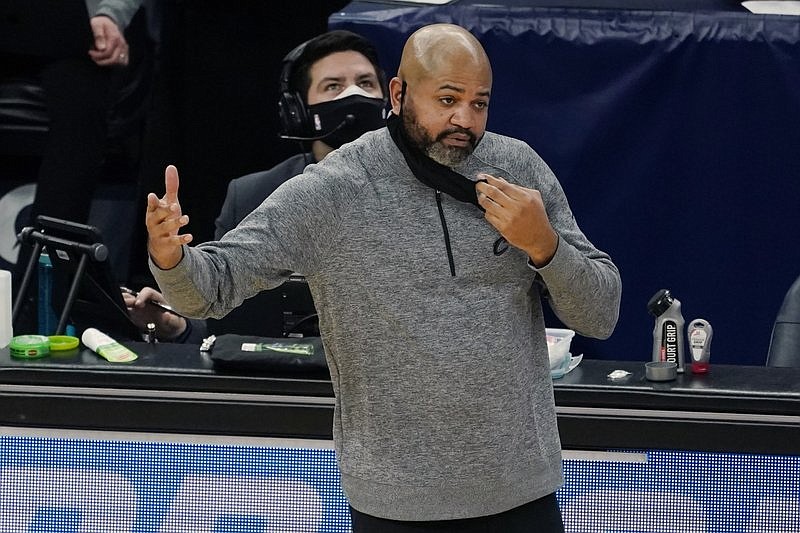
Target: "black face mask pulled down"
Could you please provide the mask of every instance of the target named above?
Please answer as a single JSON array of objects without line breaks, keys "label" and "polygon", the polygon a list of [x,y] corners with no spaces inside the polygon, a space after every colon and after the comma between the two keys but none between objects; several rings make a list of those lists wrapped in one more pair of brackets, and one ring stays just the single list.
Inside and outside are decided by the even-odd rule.
[{"label": "black face mask pulled down", "polygon": [[383,127],[386,119],[386,101],[381,98],[376,98],[359,95],[352,95],[347,97],[308,106],[308,111],[311,122],[317,135],[307,140],[320,140],[329,146],[335,149],[346,143],[353,141],[365,133]]},{"label": "black face mask pulled down", "polygon": [[401,152],[415,177],[421,182],[427,186],[447,194],[459,201],[476,205],[482,210],[478,203],[475,182],[456,172],[450,168],[435,161],[428,156],[408,138],[401,118],[391,113],[386,122],[390,135]]}]

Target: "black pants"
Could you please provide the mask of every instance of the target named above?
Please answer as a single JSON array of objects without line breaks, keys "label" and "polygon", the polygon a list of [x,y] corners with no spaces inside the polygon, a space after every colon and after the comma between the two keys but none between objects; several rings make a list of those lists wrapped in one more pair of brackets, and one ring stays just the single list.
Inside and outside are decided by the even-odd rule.
[{"label": "black pants", "polygon": [[86,223],[94,190],[99,178],[108,136],[108,112],[110,104],[110,88],[113,69],[100,67],[87,58],[70,58],[48,62],[42,66],[41,75],[50,121],[49,137],[38,174],[37,187],[32,216],[40,214]]},{"label": "black pants", "polygon": [[350,507],[353,529],[353,533],[564,533],[563,522],[555,493],[502,513],[485,517],[439,521],[396,521],[379,518],[364,514]]},{"label": "black pants", "polygon": [[[108,137],[108,112],[110,104],[110,91],[114,73],[112,69],[96,66],[88,56],[47,60],[30,58],[27,62],[16,59],[22,66],[20,72],[37,76],[43,88],[49,123],[49,131],[37,178],[35,199],[27,220],[22,221],[22,225],[32,225],[37,215],[42,214],[83,223],[87,222],[93,194],[99,179]],[[14,329],[26,333],[35,332],[35,301],[36,289],[35,284],[28,291],[26,301]],[[16,296],[31,254],[31,246],[22,246],[13,275],[14,291]]]}]

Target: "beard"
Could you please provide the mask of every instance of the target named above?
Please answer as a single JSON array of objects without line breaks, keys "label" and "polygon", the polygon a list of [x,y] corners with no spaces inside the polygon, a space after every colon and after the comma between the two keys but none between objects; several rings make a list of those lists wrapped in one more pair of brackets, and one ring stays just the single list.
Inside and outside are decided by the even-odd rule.
[{"label": "beard", "polygon": [[[466,129],[458,127],[450,128],[441,132],[434,138],[429,133],[419,122],[413,108],[406,99],[402,111],[403,125],[409,140],[431,159],[438,163],[452,168],[464,161],[474,150],[477,143],[477,138],[474,133]],[[468,145],[463,147],[455,146],[448,146],[442,143],[442,139],[452,134],[462,134],[469,137]]]}]

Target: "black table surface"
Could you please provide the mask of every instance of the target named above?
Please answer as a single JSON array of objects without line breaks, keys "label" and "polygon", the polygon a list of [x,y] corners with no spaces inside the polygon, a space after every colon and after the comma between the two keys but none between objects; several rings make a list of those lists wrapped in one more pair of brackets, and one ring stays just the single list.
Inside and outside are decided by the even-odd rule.
[{"label": "black table surface", "polygon": [[[200,352],[196,345],[134,343],[125,343],[139,355],[138,359],[130,363],[109,363],[88,349],[62,353],[54,352],[48,357],[30,360],[11,357],[7,349],[0,349],[0,384],[23,384],[160,389],[166,386],[179,390],[204,392],[215,391],[246,393],[334,396],[328,377],[318,373],[310,375],[286,371],[234,371],[217,369],[208,354]],[[630,405],[634,397],[647,397],[647,405],[654,406],[690,408],[694,406],[706,409],[717,404],[720,410],[736,410],[742,404],[747,405],[746,409],[761,412],[786,412],[800,414],[800,368],[777,368],[754,366],[726,365],[712,365],[709,374],[695,375],[688,371],[671,382],[651,382],[644,378],[644,362],[595,360],[584,358],[579,366],[562,378],[554,380],[555,396],[570,405]],[[626,378],[612,380],[608,374],[617,369],[631,373]]]},{"label": "black table surface", "polygon": [[[328,376],[291,373],[216,370],[211,359],[194,345],[127,343],[140,357],[128,364],[111,364],[86,349],[35,360],[11,359],[7,349],[0,350],[0,426],[70,427],[117,431],[139,431],[330,439],[334,394]],[[573,371],[553,383],[563,444],[576,448],[667,448],[753,451],[790,454],[800,450],[800,404],[800,369],[726,365],[712,365],[708,375],[682,374],[672,382],[654,383],[644,378],[644,362],[584,359]],[[615,370],[630,372],[624,379],[611,379],[608,375]],[[697,431],[712,436],[698,444]]]}]

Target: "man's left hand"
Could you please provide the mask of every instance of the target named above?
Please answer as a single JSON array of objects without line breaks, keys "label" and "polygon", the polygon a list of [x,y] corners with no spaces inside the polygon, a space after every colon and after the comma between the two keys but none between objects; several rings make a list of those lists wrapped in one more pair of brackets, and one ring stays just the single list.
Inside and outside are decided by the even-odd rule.
[{"label": "man's left hand", "polygon": [[475,185],[479,203],[485,210],[485,219],[512,245],[526,252],[535,266],[541,267],[549,263],[556,251],[558,243],[558,235],[551,226],[539,191],[510,183],[503,179],[486,174],[479,174],[477,179],[487,179],[486,183],[480,182]]},{"label": "man's left hand", "polygon": [[124,66],[128,65],[129,59],[129,48],[124,36],[115,22],[109,17],[101,15],[90,18],[90,23],[94,39],[94,48],[89,50],[90,57],[98,66],[110,66],[117,65]]}]

